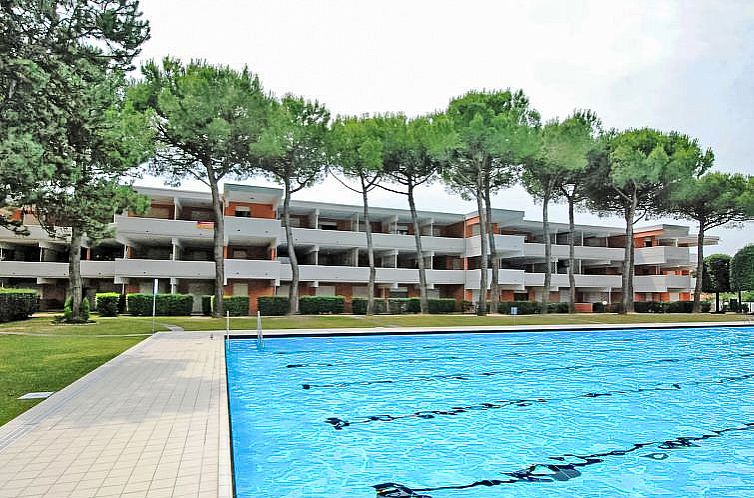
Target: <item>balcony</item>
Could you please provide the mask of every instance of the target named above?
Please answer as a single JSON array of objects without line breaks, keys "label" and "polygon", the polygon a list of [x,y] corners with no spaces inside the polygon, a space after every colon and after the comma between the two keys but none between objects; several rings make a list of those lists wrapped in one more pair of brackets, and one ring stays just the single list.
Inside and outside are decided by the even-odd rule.
[{"label": "balcony", "polygon": [[[524,290],[525,286],[525,273],[523,270],[501,269],[498,274],[498,282],[504,288],[510,290]],[[479,289],[480,285],[481,269],[469,270],[465,271],[465,287],[468,289]],[[492,271],[488,270],[487,280],[489,285],[491,281]]]},{"label": "balcony", "polygon": [[[620,288],[622,284],[622,280],[620,275],[597,275],[575,274],[575,284],[579,288]],[[544,285],[545,273],[525,273],[525,286],[541,287]],[[554,290],[561,288],[569,288],[568,274],[552,274],[551,285]]]},{"label": "balcony", "polygon": [[638,248],[635,251],[635,265],[663,265],[684,266],[689,264],[690,260],[688,247],[661,246]]},{"label": "balcony", "polygon": [[657,292],[686,292],[693,288],[694,279],[687,275],[651,275],[647,276],[634,276],[634,291],[642,293]]},{"label": "balcony", "polygon": [[197,261],[152,260],[146,259],[116,259],[115,264],[115,276],[120,277],[151,278],[179,278],[210,279],[214,278],[215,272],[215,262]]},{"label": "balcony", "polygon": [[[621,248],[597,247],[591,246],[575,246],[574,251],[576,259],[602,261],[624,261],[624,250]],[[545,243],[524,243],[523,255],[527,257],[544,258],[545,252]],[[569,256],[569,246],[561,244],[551,244],[552,257],[560,259],[567,259]]]},{"label": "balcony", "polygon": [[[300,265],[300,281],[367,283],[369,279],[369,267],[334,266]],[[376,268],[376,282],[384,284],[390,283],[413,284],[419,283],[418,269],[400,268]],[[428,284],[464,284],[465,276],[463,270],[426,270]],[[280,266],[280,280],[290,281],[292,277],[290,265],[285,264]]]},{"label": "balcony", "polygon": [[[193,240],[212,240],[214,236],[214,224],[191,221],[150,218],[115,216],[115,226],[118,234],[139,239],[151,236],[157,236]],[[280,221],[275,219],[235,217],[225,216],[225,237],[231,243],[275,243],[280,233]]]},{"label": "balcony", "polygon": [[[307,245],[314,245],[322,247],[348,249],[356,248],[367,249],[366,234],[363,232],[301,228],[293,228],[294,244],[298,246]],[[395,250],[412,252],[416,250],[414,235],[372,233],[373,241],[375,250]],[[458,238],[427,236],[421,236],[423,250],[444,253],[462,254],[464,250],[464,238]],[[279,241],[286,241],[284,228],[281,228]]]},{"label": "balcony", "polygon": [[227,259],[225,262],[225,275],[226,279],[266,279],[279,281],[280,277],[281,264],[279,261],[261,260],[251,260]]},{"label": "balcony", "polygon": [[[0,277],[31,278],[49,278],[68,279],[68,263],[62,262],[30,262],[0,261]],[[81,272],[83,278],[112,278],[114,274],[115,261],[85,261],[81,261]]]},{"label": "balcony", "polygon": [[[524,253],[524,243],[525,237],[516,235],[496,235],[494,236],[497,255],[501,257],[509,257],[522,256]],[[466,239],[466,244],[465,257],[476,257],[481,255],[481,237],[478,235]]]}]

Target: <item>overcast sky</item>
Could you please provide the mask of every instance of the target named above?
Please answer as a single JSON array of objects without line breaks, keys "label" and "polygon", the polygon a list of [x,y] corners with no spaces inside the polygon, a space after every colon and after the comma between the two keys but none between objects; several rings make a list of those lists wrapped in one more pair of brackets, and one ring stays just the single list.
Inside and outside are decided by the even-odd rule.
[{"label": "overcast sky", "polygon": [[[142,0],[142,8],[151,25],[152,37],[144,46],[140,60],[173,56],[249,68],[259,75],[266,89],[278,94],[291,92],[326,103],[334,115],[400,111],[412,116],[444,108],[450,99],[471,89],[522,88],[545,119],[566,115],[577,107],[595,110],[606,126],[619,128],[649,126],[665,130],[678,130],[698,138],[702,145],[714,149],[717,169],[754,174],[754,11],[754,2],[748,1],[530,1],[340,1]],[[417,200],[420,209],[467,212],[475,207],[435,185],[422,190]],[[297,195],[299,199],[359,204],[361,199],[332,180]],[[540,209],[522,188],[512,188],[495,197],[495,208],[525,210],[529,218],[541,219]],[[716,250],[731,253],[754,239],[754,224],[741,229],[715,231],[722,241]],[[375,205],[405,208],[406,198],[378,190],[373,196]],[[600,219],[586,212],[578,216],[578,222],[620,225],[621,219]],[[566,209],[558,205],[550,210],[555,221],[567,221]],[[138,183],[159,186],[160,179],[145,178]],[[201,188],[199,184],[187,182],[184,187]]]}]

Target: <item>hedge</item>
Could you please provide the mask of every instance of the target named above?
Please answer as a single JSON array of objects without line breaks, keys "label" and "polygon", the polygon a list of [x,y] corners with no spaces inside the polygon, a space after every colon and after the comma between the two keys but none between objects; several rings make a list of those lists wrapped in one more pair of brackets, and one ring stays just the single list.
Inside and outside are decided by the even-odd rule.
[{"label": "hedge", "polygon": [[[691,313],[693,309],[693,301],[658,302],[649,301],[634,302],[634,311],[638,313]],[[711,308],[711,303],[704,301],[701,304],[701,312],[709,312]]]},{"label": "hedge", "polygon": [[[374,313],[378,314],[394,314],[419,313],[421,308],[419,298],[390,298],[386,299],[375,299]],[[354,298],[352,301],[352,314],[366,314],[367,298]]]},{"label": "hedge", "polygon": [[121,295],[119,293],[111,292],[106,293],[97,293],[95,297],[96,308],[100,315],[107,317],[117,316],[119,312],[119,303]]},{"label": "hedge", "polygon": [[434,314],[451,313],[455,311],[456,307],[456,300],[452,298],[437,298],[433,299],[428,299],[428,310],[430,314]]},{"label": "hedge", "polygon": [[36,290],[30,289],[8,289],[0,288],[0,322],[5,322],[10,321],[27,319],[39,309],[39,296]]},{"label": "hedge", "polygon": [[212,312],[213,304],[213,300],[214,296],[210,295],[202,295],[202,314],[205,316],[211,316]]},{"label": "hedge", "polygon": [[[156,294],[156,309],[155,314],[159,316],[184,316],[191,315],[193,308],[193,296],[189,294]],[[127,299],[128,312],[133,315],[138,316],[151,316],[152,314],[154,296],[151,294],[140,294],[128,294]]]},{"label": "hedge", "polygon": [[266,316],[279,316],[287,314],[289,310],[289,301],[288,297],[276,296],[261,296],[257,298],[257,304],[260,314]]},{"label": "hedge", "polygon": [[338,314],[343,313],[345,305],[345,298],[342,296],[302,296],[299,300],[299,310],[301,314]]},{"label": "hedge", "polygon": [[560,302],[556,303],[548,303],[548,313],[569,313],[569,304],[566,302]]},{"label": "hedge", "polygon": [[498,312],[501,314],[509,314],[512,307],[518,308],[517,313],[520,315],[536,314],[540,313],[541,309],[540,303],[532,301],[500,301],[498,308]]},{"label": "hedge", "polygon": [[230,314],[230,316],[249,316],[249,296],[223,296],[223,302],[224,310]]}]

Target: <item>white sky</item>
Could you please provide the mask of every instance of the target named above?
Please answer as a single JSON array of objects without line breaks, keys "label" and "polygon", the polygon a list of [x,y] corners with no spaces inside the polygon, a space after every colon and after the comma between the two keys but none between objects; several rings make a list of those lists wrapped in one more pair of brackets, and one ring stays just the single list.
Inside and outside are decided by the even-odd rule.
[{"label": "white sky", "polygon": [[[187,60],[193,58],[240,68],[246,65],[261,78],[265,88],[277,94],[291,92],[326,103],[334,115],[398,111],[413,115],[444,108],[450,99],[471,89],[522,88],[545,119],[565,115],[577,107],[595,110],[606,126],[620,128],[646,126],[685,132],[716,152],[716,169],[754,174],[754,141],[750,137],[754,124],[754,1],[648,1],[434,1],[278,0],[267,1],[193,0],[141,0],[142,9],[151,23],[152,37],[145,45],[139,61],[169,55]],[[417,200],[420,209],[467,212],[475,207],[446,192],[440,184],[422,190]],[[332,180],[297,195],[299,199],[360,204],[360,198]],[[540,219],[540,208],[522,188],[514,188],[497,195],[494,207],[525,210],[529,218]],[[754,224],[741,229],[714,231],[722,238],[719,246],[706,252],[732,252],[754,239]],[[371,204],[407,208],[404,197],[377,190]],[[621,219],[601,219],[583,212],[576,222],[621,225]],[[554,205],[550,212],[554,221],[567,221],[566,209]],[[146,177],[138,183],[159,186],[162,180]],[[183,187],[198,188],[196,183],[187,182]]]}]

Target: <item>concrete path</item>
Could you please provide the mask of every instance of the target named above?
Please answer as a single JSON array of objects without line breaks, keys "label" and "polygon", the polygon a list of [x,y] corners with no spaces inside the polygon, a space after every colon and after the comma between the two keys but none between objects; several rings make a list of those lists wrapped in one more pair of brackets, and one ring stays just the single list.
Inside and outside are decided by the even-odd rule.
[{"label": "concrete path", "polygon": [[91,497],[156,498],[165,497],[230,498],[232,494],[225,363],[222,336],[211,340],[208,333],[158,333],[125,352],[0,428],[0,497]]}]

